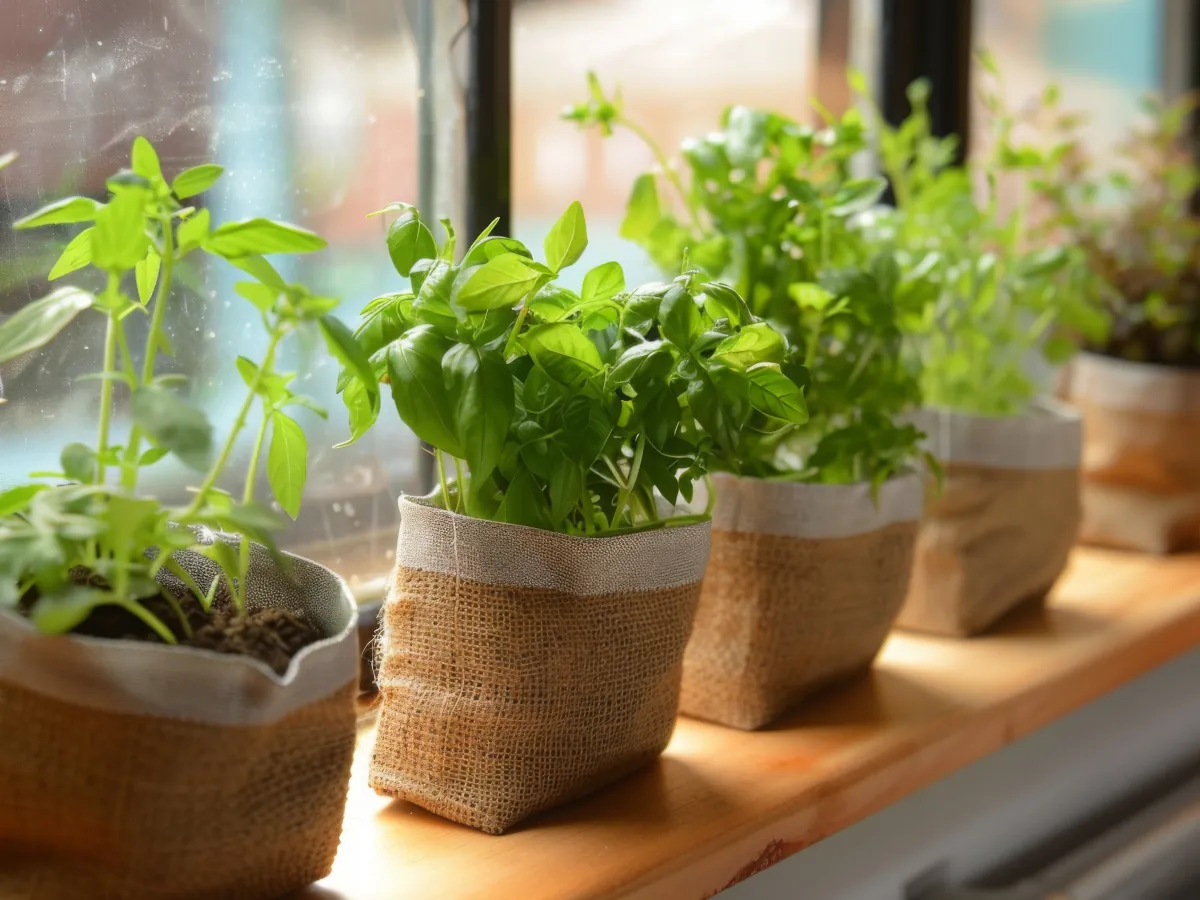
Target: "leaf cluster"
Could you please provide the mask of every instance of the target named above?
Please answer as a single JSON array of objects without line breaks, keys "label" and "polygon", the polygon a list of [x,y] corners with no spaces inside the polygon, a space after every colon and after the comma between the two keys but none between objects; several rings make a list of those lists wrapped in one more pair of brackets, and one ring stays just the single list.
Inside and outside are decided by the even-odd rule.
[{"label": "leaf cluster", "polygon": [[[484,230],[455,262],[455,232],[447,220],[441,247],[415,207],[393,203],[387,245],[397,272],[411,282],[409,290],[377,297],[365,309],[355,337],[377,383],[388,384],[400,418],[437,454],[443,506],[472,516],[577,534],[597,534],[678,523],[682,517],[663,517],[657,501],[691,500],[693,484],[716,458],[731,469],[756,456],[746,447],[775,442],[807,421],[803,367],[794,365],[785,337],[753,315],[741,297],[729,287],[689,271],[670,281],[628,289],[619,263],[607,262],[586,273],[579,294],[557,283],[558,274],[578,260],[588,242],[584,214],[578,202],[571,204],[545,238],[543,263],[522,242]],[[339,384],[358,436],[374,420],[358,393],[366,387],[348,365]]]},{"label": "leaf cluster", "polygon": [[[286,282],[265,255],[317,251],[326,245],[318,235],[295,226],[260,218],[213,227],[209,212],[191,199],[210,188],[223,172],[211,163],[184,170],[168,182],[151,142],[139,136],[132,144],[131,165],[107,180],[108,198],[69,197],[50,204],[15,222],[17,228],[83,224],[48,274],[53,281],[89,266],[103,274],[107,285],[101,293],[65,286],[26,306],[0,326],[0,363],[45,346],[79,314],[92,310],[107,319],[103,371],[96,375],[101,393],[96,446],[73,442],[62,450],[58,470],[33,473],[35,480],[0,493],[0,607],[32,606],[28,614],[41,630],[57,633],[73,629],[98,605],[117,605],[142,619],[167,643],[175,643],[175,634],[140,601],[160,594],[176,609],[182,634],[190,629],[175,597],[155,582],[164,569],[185,583],[208,609],[220,578],[203,592],[172,557],[173,552],[191,548],[217,562],[236,608],[243,609],[251,538],[273,549],[272,533],[282,524],[276,513],[254,501],[254,485],[262,449],[267,446],[267,473],[275,498],[290,516],[298,515],[305,480],[307,447],[303,431],[286,410],[297,405],[326,415],[312,399],[291,390],[292,374],[275,369],[276,350],[283,339],[301,327],[319,326],[334,350],[354,342],[347,328],[328,315],[338,301]],[[262,360],[238,359],[237,368],[248,389],[226,442],[218,447],[208,418],[177,391],[180,377],[158,374],[157,362],[174,351],[163,324],[176,266],[191,253],[203,253],[230,262],[249,277],[234,289],[257,309],[269,340]],[[137,494],[138,473],[169,455],[204,477],[187,506],[173,507]],[[262,407],[240,501],[216,487],[255,404]],[[114,392],[127,391],[132,423],[125,444],[113,442]],[[142,314],[150,321],[140,361],[134,357],[125,332],[126,319]],[[211,531],[240,533],[240,545],[211,539]]]},{"label": "leaf cluster", "polygon": [[[934,136],[928,111],[929,83],[919,79],[907,89],[912,113],[897,126],[891,127],[871,104],[862,75],[851,73],[851,84],[874,116],[879,158],[895,194],[895,210],[880,210],[863,225],[872,242],[894,247],[901,272],[921,284],[930,299],[903,322],[920,361],[925,404],[986,416],[1022,413],[1039,389],[1029,370],[1030,354],[1039,353],[1051,364],[1064,363],[1075,351],[1079,334],[1098,341],[1106,332],[1107,318],[1089,289],[1091,274],[1083,250],[1041,237],[1031,239],[1029,217],[1029,169],[1043,160],[1043,152],[1014,142],[1013,122],[1003,114],[993,114],[992,152],[975,170],[957,162],[957,138]],[[1015,203],[1001,204],[1002,188],[1015,192]],[[978,181],[985,185],[981,200],[974,187]],[[994,112],[999,108],[993,98],[987,104]]]},{"label": "leaf cluster", "polygon": [[[1085,116],[1061,109],[1057,88],[1049,87],[1040,104],[1021,118],[1034,121],[1054,141],[1050,150],[1040,153],[1030,148],[1018,148],[1032,172],[1032,186],[1042,206],[1041,233],[1058,235],[1065,244],[1080,248],[1096,278],[1090,288],[1111,313],[1112,327],[1108,332],[1084,335],[1088,349],[1131,360],[1179,366],[1200,367],[1200,223],[1194,207],[1200,174],[1189,130],[1199,97],[1190,94],[1168,104],[1147,96],[1141,103],[1147,124],[1133,129],[1117,149],[1113,163],[1100,166],[1084,135]],[[994,96],[988,103],[998,115],[1014,118]]]},{"label": "leaf cluster", "polygon": [[[903,319],[920,315],[929,295],[919,272],[901,270],[895,248],[868,240],[859,224],[862,216],[877,205],[887,185],[882,178],[855,175],[855,160],[868,146],[864,119],[856,109],[836,118],[824,110],[825,127],[813,128],[777,113],[735,106],[724,111],[718,131],[686,141],[681,148],[682,169],[677,169],[639,125],[625,117],[619,94],[607,96],[593,75],[589,77],[591,98],[565,112],[565,118],[608,132],[623,126],[643,138],[658,158],[660,171],[639,176],[633,187],[620,233],[641,245],[666,273],[694,264],[712,277],[731,284],[746,300],[752,313],[767,320],[788,339],[788,353],[781,365],[804,367],[810,376],[805,390],[811,421],[781,441],[748,446],[739,467],[766,476],[821,482],[885,481],[915,458],[920,432],[900,422],[904,413],[920,403],[919,372],[903,352]],[[663,181],[674,192],[675,204],[658,189]]]}]

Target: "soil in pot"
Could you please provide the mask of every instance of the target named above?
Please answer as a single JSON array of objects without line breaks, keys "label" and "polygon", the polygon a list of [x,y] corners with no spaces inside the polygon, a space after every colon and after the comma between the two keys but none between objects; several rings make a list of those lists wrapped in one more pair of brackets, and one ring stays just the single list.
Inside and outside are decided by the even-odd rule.
[{"label": "soil in pot", "polygon": [[[227,588],[222,584],[216,593],[210,611],[205,611],[199,601],[188,591],[173,592],[188,620],[192,633],[187,635],[177,615],[166,598],[160,595],[140,600],[141,604],[169,628],[182,646],[194,647],[222,653],[245,655],[263,662],[278,674],[283,674],[294,656],[304,647],[322,639],[324,635],[299,612],[276,608],[253,609],[240,616],[233,607]],[[119,640],[162,642],[160,637],[138,617],[118,606],[106,605],[96,608],[70,633]],[[22,609],[30,608],[37,597],[31,593],[22,602]]]}]

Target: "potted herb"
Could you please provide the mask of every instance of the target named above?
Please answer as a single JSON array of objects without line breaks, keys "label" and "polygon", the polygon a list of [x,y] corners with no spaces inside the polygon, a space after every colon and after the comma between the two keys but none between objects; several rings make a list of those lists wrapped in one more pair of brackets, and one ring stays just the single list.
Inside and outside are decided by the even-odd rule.
[{"label": "potted herb", "polygon": [[[398,203],[387,235],[391,259],[412,288],[369,303],[357,337],[381,382],[389,383],[399,416],[434,450],[439,487],[426,498],[403,498],[394,583],[385,604],[382,658],[377,679],[383,701],[369,779],[376,790],[495,834],[535,812],[589,792],[655,759],[669,741],[678,704],[681,664],[708,556],[708,516],[676,512],[722,440],[755,407],[802,409],[801,393],[772,359],[778,336],[751,318],[735,292],[688,272],[673,281],[627,290],[620,265],[606,262],[585,274],[578,295],[556,282],[588,244],[583,210],[574,202],[547,234],[541,263],[518,240],[482,233],[455,263],[455,235],[447,220],[441,248],[416,208]],[[350,379],[344,393],[352,413],[365,428],[371,417]],[[743,406],[734,410],[716,380],[737,381]]]},{"label": "potted herb", "polygon": [[[718,132],[684,143],[684,176],[652,142],[662,172],[639,176],[633,187],[621,233],[641,244],[666,271],[673,271],[684,251],[713,276],[728,280],[749,305],[744,315],[762,316],[784,336],[769,349],[773,360],[804,387],[807,410],[769,409],[740,430],[716,435],[712,549],[692,638],[685,655],[682,712],[745,729],[762,727],[814,689],[869,667],[903,602],[922,503],[922,482],[911,466],[919,456],[920,430],[901,418],[920,402],[918,373],[903,353],[901,319],[919,313],[926,293],[919,278],[901,271],[890,247],[875,252],[853,220],[877,202],[885,186],[880,178],[853,178],[851,161],[866,146],[863,122],[856,110],[816,130],[779,115],[736,106],[725,112]],[[590,100],[567,111],[568,118],[608,133],[621,126],[646,134],[624,116],[619,97],[609,98],[592,76]],[[671,187],[681,216],[658,191],[660,180]]]},{"label": "potted herb", "polygon": [[1148,125],[1132,132],[1115,163],[1105,169],[1096,164],[1080,132],[1081,116],[1065,114],[1056,116],[1057,151],[1039,171],[1038,194],[1049,210],[1047,225],[1061,233],[1065,241],[1082,249],[1097,277],[1096,292],[1112,312],[1112,332],[1087,344],[1073,365],[1064,391],[1084,417],[1084,474],[1082,539],[1086,542],[1156,553],[1200,549],[1200,463],[1196,448],[1200,433],[1200,225],[1193,205],[1200,174],[1188,134],[1196,98],[1188,97],[1169,105],[1147,100]]},{"label": "potted herb", "polygon": [[[191,201],[222,175],[215,164],[189,168],[167,182],[150,142],[136,138],[130,168],[108,180],[108,202],[70,196],[17,221],[17,228],[90,222],[67,246],[50,274],[51,281],[90,265],[104,281],[102,291],[62,286],[0,324],[0,363],[40,348],[81,313],[106,318],[96,443],[70,443],[38,479],[0,492],[0,804],[0,838],[24,850],[0,871],[0,893],[9,896],[275,897],[326,875],[336,853],[355,737],[356,644],[353,603],[341,579],[317,564],[279,552],[272,539],[278,515],[254,499],[256,475],[263,460],[277,502],[291,516],[299,510],[306,469],[305,435],[286,409],[314,403],[289,388],[290,375],[277,370],[277,348],[295,330],[317,321],[341,356],[352,359],[357,350],[347,329],[326,315],[336,302],[284,281],[262,254],[317,251],[325,242],[309,231],[260,218],[212,227],[209,212]],[[248,391],[228,436],[218,448],[205,415],[175,390],[180,377],[161,373],[160,361],[172,349],[163,325],[176,269],[185,257],[199,251],[226,259],[251,276],[236,289],[259,310],[269,341],[261,360],[237,360]],[[186,505],[172,506],[137,491],[140,473],[169,456],[195,473],[198,484]],[[216,486],[229,473],[235,442],[250,426],[254,444],[238,499]],[[137,357],[126,324],[145,315],[146,344]],[[114,411],[119,401],[130,413],[130,433],[118,438]]]},{"label": "potted herb", "polygon": [[[1044,159],[1040,150],[1016,142],[1021,122],[1005,110],[997,94],[984,93],[994,126],[992,151],[976,171],[954,163],[958,139],[933,136],[927,109],[929,85],[921,80],[909,87],[910,117],[893,129],[877,115],[879,158],[895,194],[895,211],[878,213],[868,227],[873,240],[896,246],[902,271],[921,272],[933,291],[932,302],[904,324],[921,359],[924,408],[917,419],[943,469],[940,489],[929,498],[919,535],[910,593],[897,622],[900,627],[961,637],[984,630],[1024,601],[1044,597],[1064,569],[1080,521],[1081,426],[1077,412],[1038,394],[1038,382],[1030,367],[1038,354],[1050,365],[1062,365],[1076,350],[1074,334],[1102,337],[1107,317],[1090,299],[1088,263],[1079,249],[1029,235],[1029,171]],[[853,87],[866,99],[862,75],[851,74]],[[1008,210],[1001,203],[1001,189],[1016,191]],[[985,186],[977,201],[974,182]]]}]

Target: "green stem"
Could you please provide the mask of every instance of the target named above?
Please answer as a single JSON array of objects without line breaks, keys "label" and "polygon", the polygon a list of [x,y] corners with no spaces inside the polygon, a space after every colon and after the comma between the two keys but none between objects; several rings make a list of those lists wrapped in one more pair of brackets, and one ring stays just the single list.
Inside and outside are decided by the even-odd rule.
[{"label": "green stem", "polygon": [[704,516],[710,519],[717,499],[717,494],[714,481],[710,473],[705,473],[704,478],[707,496]]},{"label": "green stem", "polygon": [[463,512],[464,495],[466,490],[462,465],[458,457],[453,457],[456,474],[456,484],[457,492],[455,508],[456,506],[456,512]]},{"label": "green stem", "polygon": [[270,422],[269,411],[265,399],[263,405],[264,410],[262,422],[256,435],[247,471],[243,492],[242,504],[248,504],[253,501],[257,470],[268,426]]},{"label": "green stem", "polygon": [[553,276],[541,275],[534,283],[530,290],[521,301],[521,305],[517,319],[510,332],[504,348],[504,357],[506,361],[511,360],[516,347],[516,343],[527,315],[528,310],[527,306],[529,299],[535,295]]},{"label": "green stem", "polygon": [[119,274],[110,270],[105,291],[105,298],[109,303],[109,308],[103,359],[103,380],[101,385],[100,416],[98,439],[98,448],[97,481],[102,484],[105,480],[105,467],[104,458],[107,453],[112,413],[113,383],[112,376],[115,371],[115,364],[119,323],[112,309],[119,286]]},{"label": "green stem", "polygon": [[200,509],[227,464],[238,436],[245,424],[246,418],[265,376],[272,369],[276,350],[282,336],[278,331],[272,331],[264,362],[257,372],[226,441],[216,461],[198,490],[192,502],[183,515],[184,519],[190,518]]},{"label": "green stem", "polygon": [[[160,218],[163,236],[162,266],[154,299],[150,325],[146,341],[141,378],[141,384],[150,385],[154,377],[158,342],[172,281],[175,258],[174,238],[171,217]],[[140,454],[141,431],[135,423],[131,430],[125,457],[123,484],[130,492],[134,489],[138,472],[137,461]]]},{"label": "green stem", "polygon": [[595,526],[594,518],[595,512],[590,490],[587,486],[585,476],[585,482],[583,496],[585,533],[594,534]]},{"label": "green stem", "polygon": [[[639,434],[636,443],[634,455],[629,474],[622,485],[617,498],[615,517],[615,523],[620,522],[631,492],[637,481],[644,453],[645,441],[645,434]],[[634,523],[634,515],[631,509],[629,518],[631,526]]]},{"label": "green stem", "polygon": [[117,605],[123,608],[138,618],[157,633],[166,644],[176,645],[178,641],[174,635],[159,618],[135,601],[117,601]]},{"label": "green stem", "polygon": [[684,203],[689,213],[692,224],[698,231],[703,232],[703,228],[700,221],[699,210],[694,197],[687,191],[677,173],[672,166],[668,157],[650,134],[637,123],[621,115],[616,121],[634,133],[651,151],[664,175],[677,191]]},{"label": "green stem", "polygon": [[161,592],[163,597],[172,609],[180,623],[185,636],[188,638],[192,637],[193,632],[186,614],[177,598],[166,589]]},{"label": "green stem", "polygon": [[450,512],[449,496],[442,453],[439,449],[434,448],[434,452],[437,466],[437,470],[441,489],[443,508]]}]

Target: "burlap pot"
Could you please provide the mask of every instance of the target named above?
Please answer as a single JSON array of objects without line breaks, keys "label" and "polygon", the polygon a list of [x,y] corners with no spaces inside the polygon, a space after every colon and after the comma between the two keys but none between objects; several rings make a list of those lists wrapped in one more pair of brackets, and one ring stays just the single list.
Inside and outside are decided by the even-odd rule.
[{"label": "burlap pot", "polygon": [[916,418],[928,437],[927,447],[942,463],[945,475],[941,495],[931,491],[919,533],[909,593],[896,627],[950,636],[968,636],[984,630],[1023,602],[1044,597],[1065,567],[1080,521],[1080,462],[1082,431],[1078,413],[1050,400],[1042,400],[1023,415],[1004,418],[925,410]]},{"label": "burlap pot", "polygon": [[876,506],[867,484],[827,485],[766,481],[719,474],[714,477],[717,495],[713,518],[712,547],[693,633],[685,655],[680,712],[746,730],[763,727],[814,690],[867,668],[879,651],[904,598],[923,495],[919,477],[910,474],[882,485]]},{"label": "burlap pot", "polygon": [[709,544],[708,523],[619,536],[582,538],[461,516],[402,498],[396,570],[384,611],[384,636],[377,680],[381,696],[378,733],[370,768],[370,785],[379,793],[407,800],[447,818],[497,835],[532,814],[590,792],[655,759],[668,744],[676,715],[682,654],[692,623]]},{"label": "burlap pot", "polygon": [[[292,556],[294,582],[285,578],[265,551],[255,546],[248,578],[248,604],[302,610],[330,637],[302,650],[282,677],[251,658],[146,643],[40,635],[24,618],[0,610],[0,897],[27,900],[225,900],[273,898],[327,875],[337,850],[355,740],[355,696],[358,664],[353,602],[339,578],[315,563]],[[214,576],[213,564],[195,554],[178,555],[203,588]]]},{"label": "burlap pot", "polygon": [[1091,354],[1081,354],[1074,362],[1066,381],[1065,395],[1082,411],[1084,425],[1082,542],[1159,554],[1200,549],[1200,371],[1137,363]]}]

